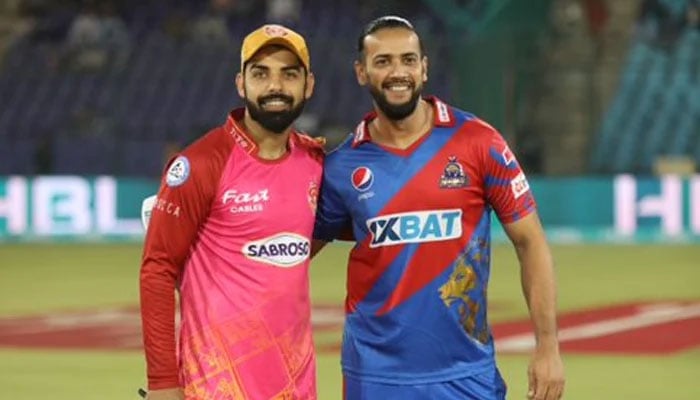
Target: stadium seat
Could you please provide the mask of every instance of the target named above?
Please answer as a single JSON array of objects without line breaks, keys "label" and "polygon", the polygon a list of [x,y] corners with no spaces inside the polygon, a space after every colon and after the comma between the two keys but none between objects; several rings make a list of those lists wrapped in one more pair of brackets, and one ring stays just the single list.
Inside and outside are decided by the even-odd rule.
[{"label": "stadium seat", "polygon": [[36,142],[32,140],[22,139],[17,140],[11,140],[4,142],[0,148],[0,175],[33,175],[36,171]]},{"label": "stadium seat", "polygon": [[603,119],[591,154],[591,169],[598,172],[625,172],[650,173],[655,159],[658,155],[697,155],[700,135],[700,83],[697,72],[700,65],[700,34],[693,30],[687,30],[681,35],[674,48],[662,50],[653,48],[639,39],[631,46],[617,93]]},{"label": "stadium seat", "polygon": [[54,173],[59,174],[77,174],[86,175],[113,174],[116,169],[116,163],[119,156],[115,139],[110,137],[90,138],[76,138],[58,137],[54,139],[52,147],[52,168]]},{"label": "stadium seat", "polygon": [[[193,21],[205,8],[205,2],[193,0],[180,0],[175,8],[162,2],[139,2],[125,11],[123,18],[134,41],[128,62],[120,68],[111,66],[99,71],[68,71],[56,62],[56,55],[61,53],[61,44],[20,39],[11,46],[0,69],[0,91],[7,100],[0,111],[0,136],[16,136],[17,129],[39,139],[50,136],[56,144],[53,159],[56,173],[75,173],[82,174],[127,172],[134,175],[142,165],[144,174],[150,175],[155,168],[145,161],[124,167],[110,157],[122,139],[125,147],[139,148],[138,140],[155,147],[159,141],[170,140],[182,143],[221,123],[231,108],[241,104],[235,89],[234,78],[239,69],[237,53],[243,36],[259,25],[259,20],[236,15],[229,17],[231,42],[215,46],[169,35],[163,27],[175,11]],[[336,127],[344,125],[349,131],[372,104],[365,89],[358,86],[353,75],[352,64],[355,54],[355,40],[367,11],[355,2],[315,0],[303,0],[301,18],[295,25],[307,38],[317,79],[315,93],[305,110],[310,119]],[[112,136],[88,139],[84,145],[79,145],[69,132],[78,120],[91,116],[107,121]],[[430,76],[446,78],[447,65],[435,64]],[[76,147],[105,157],[89,155],[87,162],[76,157]],[[345,55],[339,58],[339,48]]]}]

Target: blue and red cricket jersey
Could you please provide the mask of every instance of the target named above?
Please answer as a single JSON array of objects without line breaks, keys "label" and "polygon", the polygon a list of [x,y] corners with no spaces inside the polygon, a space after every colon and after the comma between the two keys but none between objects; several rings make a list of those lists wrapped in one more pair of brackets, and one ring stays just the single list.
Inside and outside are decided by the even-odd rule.
[{"label": "blue and red cricket jersey", "polygon": [[522,170],[503,138],[494,128],[470,114],[447,105],[434,97],[428,97],[435,114],[434,128],[406,150],[391,149],[372,143],[367,126],[376,115],[368,115],[349,138],[326,158],[314,237],[328,241],[335,239],[350,226],[357,243],[350,252],[347,275],[346,319],[342,351],[342,365],[345,376],[368,382],[415,385],[459,379],[494,369],[494,345],[487,319],[487,286],[490,270],[490,226],[492,209],[503,224],[514,222],[535,210],[535,203]]}]

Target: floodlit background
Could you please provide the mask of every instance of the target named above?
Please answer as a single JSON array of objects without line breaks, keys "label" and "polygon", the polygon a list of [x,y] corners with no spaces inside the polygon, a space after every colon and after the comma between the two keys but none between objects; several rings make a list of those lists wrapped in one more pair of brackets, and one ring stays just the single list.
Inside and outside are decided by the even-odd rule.
[{"label": "floodlit background", "polygon": [[[318,85],[297,127],[328,138],[330,149],[340,142],[371,107],[368,92],[357,85],[352,70],[357,36],[365,22],[387,13],[409,17],[421,34],[429,57],[429,83],[426,91],[493,124],[508,139],[529,177],[556,259],[560,289],[561,337],[567,371],[567,399],[645,399],[694,400],[700,398],[700,288],[700,60],[700,1],[694,0],[142,0],[1,0],[0,5],[0,387],[3,399],[137,399],[136,389],[145,383],[138,308],[138,273],[142,236],[139,218],[140,200],[156,191],[165,160],[207,130],[222,123],[228,110],[241,104],[233,85],[242,37],[263,23],[282,22],[306,36]],[[509,387],[509,399],[524,399],[529,331],[516,260],[500,229],[495,230],[489,312],[499,351],[498,360]],[[347,244],[334,244],[312,262],[315,336],[319,353],[319,399],[341,399],[338,351],[341,335]]]}]

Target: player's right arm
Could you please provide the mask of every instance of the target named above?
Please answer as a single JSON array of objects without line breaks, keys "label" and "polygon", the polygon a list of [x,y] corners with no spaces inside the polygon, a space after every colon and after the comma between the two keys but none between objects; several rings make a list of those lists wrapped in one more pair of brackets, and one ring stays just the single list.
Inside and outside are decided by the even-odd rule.
[{"label": "player's right arm", "polygon": [[189,155],[177,157],[169,166],[164,175],[152,212],[145,240],[140,275],[140,292],[144,347],[146,357],[149,399],[176,399],[180,386],[176,351],[175,328],[175,293],[192,245],[196,242],[198,229],[209,213],[212,195],[212,174],[203,158]]}]

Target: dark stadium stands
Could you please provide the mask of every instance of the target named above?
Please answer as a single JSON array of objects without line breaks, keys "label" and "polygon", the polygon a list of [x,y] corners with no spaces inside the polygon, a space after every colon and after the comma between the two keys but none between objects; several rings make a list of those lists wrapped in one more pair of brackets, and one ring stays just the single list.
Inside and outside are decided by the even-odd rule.
[{"label": "dark stadium stands", "polygon": [[[667,156],[683,156],[700,161],[700,30],[695,26],[683,26],[670,44],[667,40],[660,43],[643,35],[636,37],[630,49],[615,98],[603,118],[600,130],[593,145],[591,155],[591,169],[595,172],[624,172],[651,173],[656,158]],[[682,17],[684,1],[665,0],[671,11]]]},{"label": "dark stadium stands", "polygon": [[[30,162],[5,163],[1,172],[21,174],[42,173],[117,174],[154,176],[160,173],[163,151],[167,143],[186,144],[210,128],[222,123],[228,109],[240,104],[234,85],[234,78],[239,66],[239,46],[243,36],[264,22],[264,15],[258,11],[254,16],[227,15],[229,38],[193,38],[184,27],[176,28],[185,21],[194,21],[205,12],[204,1],[178,1],[179,6],[166,7],[159,1],[135,2],[122,16],[129,33],[128,57],[125,63],[116,62],[107,47],[106,61],[98,55],[82,65],[69,57],[63,41],[28,35],[13,43],[0,66],[0,91],[3,95],[0,111],[0,136],[12,143],[16,151],[34,160],[40,144],[48,144],[48,154],[38,154],[45,159],[43,172]],[[355,54],[355,39],[366,19],[356,2],[309,0],[303,2],[299,20],[287,23],[307,36],[317,83],[316,90],[306,109],[306,120],[313,134],[324,134],[324,127],[342,127],[349,130],[370,107],[369,95],[355,81],[352,66]],[[440,29],[437,20],[421,14],[414,19],[430,33]],[[431,75],[440,93],[447,93],[447,82],[436,63]],[[439,54],[441,49],[437,41],[428,54]],[[71,22],[62,14],[64,23]]]}]

